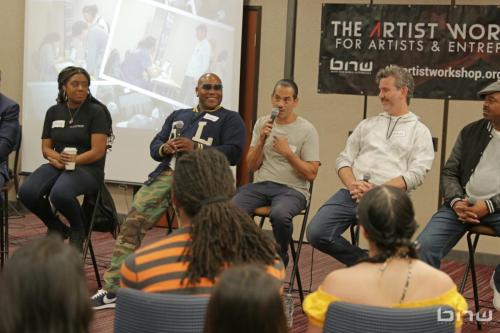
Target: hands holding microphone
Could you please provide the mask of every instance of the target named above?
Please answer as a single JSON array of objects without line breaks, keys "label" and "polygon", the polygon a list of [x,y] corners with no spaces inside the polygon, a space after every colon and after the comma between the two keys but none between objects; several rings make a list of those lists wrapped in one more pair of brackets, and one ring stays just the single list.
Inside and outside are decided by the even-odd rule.
[{"label": "hands holding microphone", "polygon": [[371,178],[371,174],[370,173],[366,173],[364,174],[363,175],[362,180],[357,180],[351,183],[351,184],[348,188],[349,191],[353,200],[356,200],[356,202],[360,202],[359,201],[364,194],[376,186],[374,184],[369,182]]},{"label": "hands holding microphone", "polygon": [[191,139],[181,136],[181,131],[184,126],[184,121],[176,121],[173,126],[174,131],[173,132],[173,137],[167,141],[165,143],[162,148],[163,152],[167,155],[173,155],[177,153],[182,152],[192,151],[194,147],[194,143]]},{"label": "hands holding microphone", "polygon": [[[286,156],[288,154],[293,154],[289,147],[288,140],[286,134],[280,135],[277,131],[273,137],[273,149],[282,156]],[[271,113],[270,118],[260,129],[260,139],[263,145],[272,131],[275,120],[279,113],[279,108],[273,107]]]},{"label": "hands holding microphone", "polygon": [[279,108],[272,108],[271,115],[268,121],[261,127],[260,132],[260,139],[264,142],[267,138],[271,132],[273,127],[274,122],[279,113]]}]

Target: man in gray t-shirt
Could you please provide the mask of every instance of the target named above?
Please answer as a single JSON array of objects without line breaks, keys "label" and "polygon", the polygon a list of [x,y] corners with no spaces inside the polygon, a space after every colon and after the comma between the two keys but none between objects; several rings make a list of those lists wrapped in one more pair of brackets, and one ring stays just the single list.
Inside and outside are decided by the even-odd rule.
[{"label": "man in gray t-shirt", "polygon": [[286,266],[288,262],[288,247],[291,240],[293,228],[292,218],[304,209],[309,198],[309,182],[314,181],[320,165],[319,154],[319,139],[317,131],[311,123],[296,114],[294,110],[298,103],[298,88],[295,82],[284,79],[277,82],[273,90],[271,100],[273,107],[279,109],[278,115],[272,118],[265,116],[258,119],[254,127],[250,149],[246,157],[250,171],[254,172],[254,182],[241,187],[233,199],[233,203],[242,208],[250,214],[257,208],[263,206],[271,206],[270,218],[275,238],[280,248],[280,254]]}]

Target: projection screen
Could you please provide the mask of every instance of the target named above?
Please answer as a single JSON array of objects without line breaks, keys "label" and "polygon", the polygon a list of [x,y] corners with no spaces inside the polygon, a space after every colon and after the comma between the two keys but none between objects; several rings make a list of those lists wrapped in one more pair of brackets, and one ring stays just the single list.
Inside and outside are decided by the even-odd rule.
[{"label": "projection screen", "polygon": [[149,143],[161,127],[167,116],[174,110],[195,105],[195,78],[205,72],[214,72],[221,77],[224,87],[223,107],[237,111],[239,87],[242,12],[243,0],[26,0],[26,6],[23,99],[23,127],[22,172],[32,172],[45,161],[41,153],[41,133],[46,110],[55,103],[57,92],[57,75],[60,70],[70,65],[85,67],[92,76],[91,93],[108,107],[112,115],[115,140],[111,151],[107,153],[106,168],[106,180],[129,183],[142,183],[157,164],[149,157]]}]

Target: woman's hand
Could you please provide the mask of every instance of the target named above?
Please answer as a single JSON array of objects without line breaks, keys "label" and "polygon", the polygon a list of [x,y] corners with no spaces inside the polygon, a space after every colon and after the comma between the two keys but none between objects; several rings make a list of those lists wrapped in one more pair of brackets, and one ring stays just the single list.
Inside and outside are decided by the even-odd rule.
[{"label": "woman's hand", "polygon": [[65,153],[64,151],[60,153],[60,157],[59,161],[64,164],[69,164],[67,163],[75,162],[76,160],[76,154],[71,154]]},{"label": "woman's hand", "polygon": [[58,160],[54,158],[50,157],[47,158],[50,164],[56,168],[61,170],[65,169],[65,164]]}]

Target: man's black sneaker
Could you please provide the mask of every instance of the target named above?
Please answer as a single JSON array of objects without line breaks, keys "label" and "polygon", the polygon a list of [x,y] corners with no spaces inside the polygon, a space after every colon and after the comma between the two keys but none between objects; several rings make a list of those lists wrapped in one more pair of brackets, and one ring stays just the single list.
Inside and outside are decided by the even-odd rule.
[{"label": "man's black sneaker", "polygon": [[91,297],[91,305],[94,310],[97,310],[109,308],[115,308],[116,304],[116,294],[107,291],[103,289],[100,289],[96,294]]}]

